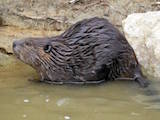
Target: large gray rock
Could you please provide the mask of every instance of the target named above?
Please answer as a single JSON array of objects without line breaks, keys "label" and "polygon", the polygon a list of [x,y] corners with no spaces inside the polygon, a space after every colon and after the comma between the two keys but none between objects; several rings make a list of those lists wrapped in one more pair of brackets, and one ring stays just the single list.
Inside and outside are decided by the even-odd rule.
[{"label": "large gray rock", "polygon": [[135,51],[136,54],[138,59],[144,70],[144,72],[146,75],[154,77],[160,79],[160,11],[155,12],[139,13],[132,14],[127,17],[122,23],[123,23],[123,27],[125,35],[127,39]]}]

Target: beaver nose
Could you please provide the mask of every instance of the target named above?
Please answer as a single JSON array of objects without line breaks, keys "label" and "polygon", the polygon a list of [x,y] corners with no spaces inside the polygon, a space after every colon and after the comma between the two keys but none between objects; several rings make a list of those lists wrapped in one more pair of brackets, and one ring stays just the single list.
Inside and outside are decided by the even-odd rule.
[{"label": "beaver nose", "polygon": [[13,48],[17,47],[16,46],[16,41],[14,41],[13,44]]},{"label": "beaver nose", "polygon": [[13,48],[14,48],[22,43],[22,41],[18,40],[14,40],[13,45],[12,44]]}]

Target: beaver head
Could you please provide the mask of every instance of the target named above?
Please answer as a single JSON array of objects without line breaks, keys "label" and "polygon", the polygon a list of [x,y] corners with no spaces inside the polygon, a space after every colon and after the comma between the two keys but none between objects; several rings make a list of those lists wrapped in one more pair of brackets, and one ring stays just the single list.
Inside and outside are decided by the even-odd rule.
[{"label": "beaver head", "polygon": [[71,52],[68,47],[61,43],[62,42],[57,42],[56,37],[51,37],[53,38],[28,38],[21,40],[17,40],[13,42],[13,51],[16,57],[25,63],[31,66],[37,70],[40,75],[42,81],[44,79],[49,79],[51,80],[56,79],[57,74],[58,74],[62,73],[62,74],[59,78],[59,79],[63,79],[67,78],[62,75],[67,73],[63,73],[63,69],[66,64],[66,59],[68,59],[70,55]]},{"label": "beaver head", "polygon": [[40,38],[26,38],[26,39],[14,41],[13,44],[13,50],[16,57],[25,63],[30,65],[31,66],[36,69],[42,78],[40,79],[44,79],[44,77],[46,77],[45,73],[42,71],[47,71],[43,69],[47,69],[51,66],[50,65],[48,61],[50,61],[50,57],[49,52],[50,52],[52,48],[50,44],[49,45],[49,40],[44,39]]},{"label": "beaver head", "polygon": [[44,60],[45,60],[49,59],[50,55],[48,54],[52,48],[50,44],[49,46],[49,42],[46,42],[48,41],[41,38],[26,38],[26,39],[14,41],[13,44],[13,50],[17,58],[21,60],[25,63],[30,65],[35,68],[36,67],[42,64],[44,64],[43,61]]}]

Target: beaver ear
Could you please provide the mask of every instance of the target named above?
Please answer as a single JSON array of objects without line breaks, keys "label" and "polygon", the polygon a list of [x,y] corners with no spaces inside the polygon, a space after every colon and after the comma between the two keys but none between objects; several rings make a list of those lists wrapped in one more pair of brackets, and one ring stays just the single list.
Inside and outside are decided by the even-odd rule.
[{"label": "beaver ear", "polygon": [[51,51],[52,47],[52,46],[48,44],[43,47],[45,48],[43,48],[46,53],[49,53]]}]

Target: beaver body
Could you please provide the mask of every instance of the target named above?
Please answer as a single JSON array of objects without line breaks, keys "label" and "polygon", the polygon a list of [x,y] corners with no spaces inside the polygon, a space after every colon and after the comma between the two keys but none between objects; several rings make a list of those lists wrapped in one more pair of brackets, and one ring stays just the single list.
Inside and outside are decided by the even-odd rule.
[{"label": "beaver body", "polygon": [[141,72],[137,59],[133,50],[123,35],[110,23],[106,19],[100,18],[94,17],[96,18],[87,19],[80,21],[73,25],[67,30],[63,33],[61,35],[48,38],[27,38],[23,40],[18,40],[13,43],[13,50],[15,54],[19,59],[35,68],[40,75],[42,81],[50,83],[55,83],[59,84],[68,83],[78,84],[89,83],[99,83],[110,80],[123,79],[130,79],[135,80],[139,82],[141,86],[146,86],[147,83]]}]

